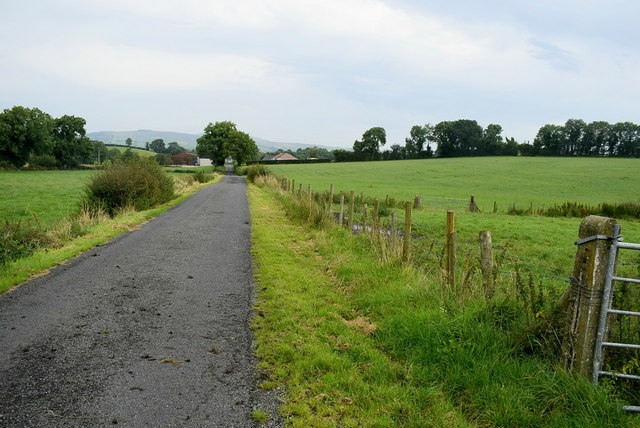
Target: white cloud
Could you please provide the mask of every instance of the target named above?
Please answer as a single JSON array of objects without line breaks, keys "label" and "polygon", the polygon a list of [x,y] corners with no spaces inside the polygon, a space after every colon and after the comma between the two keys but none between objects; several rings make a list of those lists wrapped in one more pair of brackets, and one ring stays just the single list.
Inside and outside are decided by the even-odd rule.
[{"label": "white cloud", "polygon": [[280,66],[249,56],[215,53],[199,53],[193,54],[115,45],[102,42],[80,42],[72,44],[67,40],[64,51],[74,54],[63,54],[57,45],[45,45],[19,51],[16,55],[20,60],[35,69],[40,69],[66,80],[88,86],[111,90],[142,92],[147,91],[219,90],[250,90],[273,91],[289,89],[297,84],[294,77]]}]

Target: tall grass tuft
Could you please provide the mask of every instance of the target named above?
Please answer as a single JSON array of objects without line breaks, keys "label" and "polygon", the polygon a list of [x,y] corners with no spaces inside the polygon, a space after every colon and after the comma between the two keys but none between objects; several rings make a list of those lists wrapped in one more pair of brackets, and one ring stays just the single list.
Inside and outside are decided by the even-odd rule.
[{"label": "tall grass tuft", "polygon": [[93,210],[102,210],[113,217],[118,211],[130,205],[137,210],[143,210],[168,201],[174,197],[174,181],[154,160],[148,159],[133,160],[116,163],[93,175],[85,190],[84,203]]}]

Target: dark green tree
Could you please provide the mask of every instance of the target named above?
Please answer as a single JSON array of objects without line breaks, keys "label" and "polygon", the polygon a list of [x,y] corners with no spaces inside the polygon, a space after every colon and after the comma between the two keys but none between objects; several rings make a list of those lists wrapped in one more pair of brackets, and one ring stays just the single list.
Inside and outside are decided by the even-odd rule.
[{"label": "dark green tree", "polygon": [[126,141],[126,145],[129,147],[131,147],[132,143],[132,139],[131,138],[127,138]]},{"label": "dark green tree", "polygon": [[89,157],[92,151],[92,145],[90,141],[86,136],[85,126],[86,122],[83,118],[65,115],[61,117],[53,120],[54,126],[52,131],[53,139],[53,154],[57,161],[58,165],[63,168],[71,168],[79,166],[83,161]]},{"label": "dark green tree", "polygon": [[434,128],[433,134],[434,140],[438,144],[437,153],[438,157],[470,156],[477,156],[481,147],[483,134],[483,128],[474,120],[461,119],[456,121],[444,121],[437,124]]},{"label": "dark green tree", "polygon": [[353,150],[357,159],[364,160],[371,161],[380,159],[380,147],[386,145],[386,132],[384,128],[380,127],[373,127],[363,133],[361,141],[356,140],[353,146]]},{"label": "dark green tree", "polygon": [[226,157],[231,157],[239,164],[253,159],[257,157],[259,151],[255,142],[248,134],[237,130],[235,123],[228,121],[221,121],[223,122],[210,123],[204,128],[204,133],[197,141],[196,151],[199,156],[204,157],[209,157],[214,165],[224,165]]},{"label": "dark green tree", "polygon": [[405,138],[405,147],[406,157],[411,159],[431,157],[431,150],[428,141],[432,138],[433,128],[429,123],[423,126],[416,125],[411,128],[409,138]]},{"label": "dark green tree", "polygon": [[54,125],[52,117],[36,108],[31,109],[19,106],[15,106],[0,113],[0,161],[5,161],[17,167],[21,167],[25,165],[32,154],[38,155],[51,154],[53,145],[52,130]]},{"label": "dark green tree", "polygon": [[187,150],[181,146],[178,142],[173,142],[169,143],[166,149],[166,153],[170,154],[171,155],[175,155],[188,152],[187,151]]},{"label": "dark green tree", "polygon": [[149,145],[149,147],[153,152],[158,153],[165,153],[166,149],[165,144],[163,139],[154,139]]}]

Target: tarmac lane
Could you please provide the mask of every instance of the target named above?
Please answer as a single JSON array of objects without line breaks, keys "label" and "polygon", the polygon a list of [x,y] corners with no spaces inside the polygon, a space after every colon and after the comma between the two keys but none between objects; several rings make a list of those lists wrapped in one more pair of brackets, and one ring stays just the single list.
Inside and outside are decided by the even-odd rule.
[{"label": "tarmac lane", "polygon": [[135,230],[93,249],[0,297],[0,426],[213,426],[238,427],[255,426],[250,413],[264,398],[258,387],[250,328],[253,299],[251,249],[251,229],[245,180],[229,174],[218,184],[204,188],[184,202]]}]

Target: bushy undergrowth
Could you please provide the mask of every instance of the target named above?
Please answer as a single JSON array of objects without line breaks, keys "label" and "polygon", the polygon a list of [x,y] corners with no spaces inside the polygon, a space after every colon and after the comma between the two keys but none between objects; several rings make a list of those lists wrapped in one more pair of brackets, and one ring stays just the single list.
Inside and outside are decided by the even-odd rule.
[{"label": "bushy undergrowth", "polygon": [[239,175],[246,175],[249,182],[254,183],[257,178],[269,174],[269,170],[263,165],[259,164],[250,165],[242,168],[237,168],[236,171]]},{"label": "bushy undergrowth", "polygon": [[42,227],[38,225],[31,225],[20,222],[13,222],[5,221],[4,224],[0,224],[0,266],[10,262],[29,255],[49,242],[46,234]]},{"label": "bushy undergrowth", "polygon": [[85,191],[84,204],[92,210],[101,210],[113,216],[120,210],[126,207],[132,207],[136,210],[143,210],[168,201],[174,197],[174,181],[156,162],[150,159],[138,159],[136,160],[116,163],[95,174],[87,185]]},{"label": "bushy undergrowth", "polygon": [[194,180],[199,183],[206,183],[212,180],[213,179],[213,175],[202,170],[197,170],[193,176]]}]

